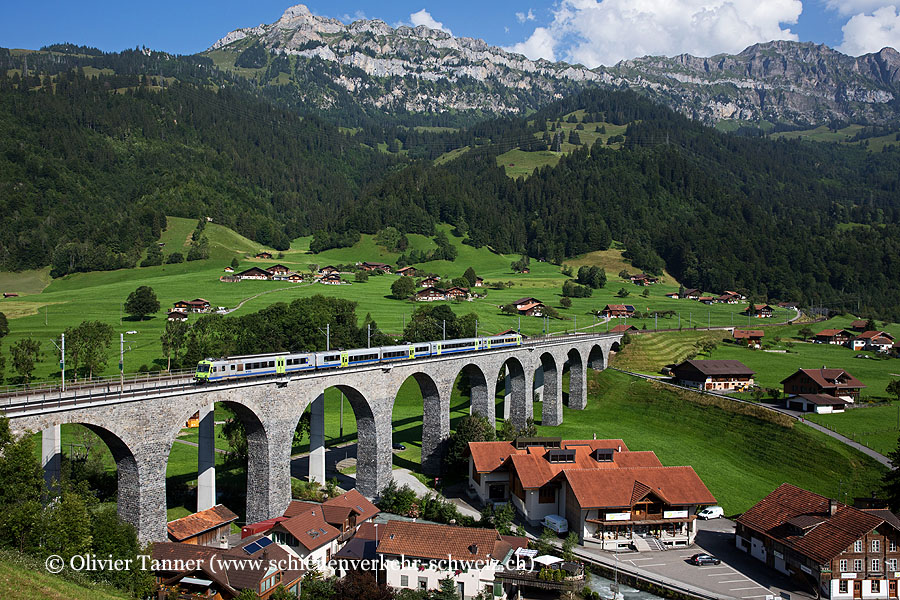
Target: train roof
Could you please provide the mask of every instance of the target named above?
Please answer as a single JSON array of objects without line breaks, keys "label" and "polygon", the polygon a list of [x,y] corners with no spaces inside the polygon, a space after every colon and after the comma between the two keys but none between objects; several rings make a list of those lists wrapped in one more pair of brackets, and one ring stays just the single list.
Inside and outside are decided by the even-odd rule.
[{"label": "train roof", "polygon": [[214,358],[207,358],[206,360],[214,361],[217,360],[228,360],[247,359],[266,358],[299,354],[312,354],[312,352],[304,351],[300,351],[296,352],[282,352],[258,354],[229,356]]}]

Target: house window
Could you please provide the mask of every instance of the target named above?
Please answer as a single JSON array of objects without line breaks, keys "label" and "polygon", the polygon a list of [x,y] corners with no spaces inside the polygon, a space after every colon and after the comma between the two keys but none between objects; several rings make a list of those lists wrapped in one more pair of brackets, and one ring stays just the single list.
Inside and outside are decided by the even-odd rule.
[{"label": "house window", "polygon": [[874,540],[871,540],[871,550],[874,554],[874,552],[879,552],[880,550],[880,540],[876,539],[872,539]]},{"label": "house window", "polygon": [[869,583],[871,583],[871,592],[874,593],[880,593],[880,580],[873,580]]},{"label": "house window", "polygon": [[871,562],[871,571],[874,572],[880,572],[880,568],[881,564],[879,559],[872,559]]},{"label": "house window", "polygon": [[886,566],[887,570],[893,572],[897,571],[897,559],[889,559],[887,560],[886,561]]},{"label": "house window", "polygon": [[854,570],[857,574],[858,573],[862,571],[862,560],[860,559],[855,559],[853,565],[854,563]]},{"label": "house window", "polygon": [[848,593],[848,581],[846,580],[840,580],[839,582],[838,591],[839,593],[844,594]]},{"label": "house window", "polygon": [[863,544],[862,540],[858,540],[854,542],[854,552],[859,553],[863,552]]},{"label": "house window", "polygon": [[418,580],[418,589],[423,590],[427,590],[428,588],[428,579],[425,577],[419,577]]},{"label": "house window", "polygon": [[543,504],[555,502],[555,489],[551,486],[542,486],[539,490],[539,503]]},{"label": "house window", "polygon": [[889,544],[889,552],[893,552],[892,553],[897,551],[897,545],[895,541],[890,539]]},{"label": "house window", "polygon": [[400,578],[400,588],[404,588],[408,587],[408,576],[406,575],[401,575]]},{"label": "house window", "polygon": [[841,559],[839,562],[839,571],[842,572],[846,572],[847,570],[848,565],[848,561],[845,559]]}]

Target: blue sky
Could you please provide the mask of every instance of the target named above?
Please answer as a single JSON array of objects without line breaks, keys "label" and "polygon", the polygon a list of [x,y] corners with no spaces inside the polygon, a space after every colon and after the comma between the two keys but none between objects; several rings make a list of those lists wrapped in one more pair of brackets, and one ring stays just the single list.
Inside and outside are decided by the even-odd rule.
[{"label": "blue sky", "polygon": [[[378,18],[390,24],[421,23],[443,28],[458,36],[476,37],[530,56],[582,63],[592,67],[646,54],[674,55],[683,52],[706,56],[721,52],[735,52],[752,43],[778,38],[823,43],[854,55],[877,50],[886,45],[900,47],[900,16],[898,0],[577,0],[491,1],[458,0],[454,3],[397,0],[375,3],[347,0],[307,1],[312,13],[348,21],[358,18]],[[49,43],[66,41],[95,46],[109,51],[142,45],[181,54],[201,51],[232,29],[276,21],[291,1],[258,0],[254,2],[223,0],[133,2],[100,0],[66,1],[7,2],[0,28],[0,47],[36,48]]]}]

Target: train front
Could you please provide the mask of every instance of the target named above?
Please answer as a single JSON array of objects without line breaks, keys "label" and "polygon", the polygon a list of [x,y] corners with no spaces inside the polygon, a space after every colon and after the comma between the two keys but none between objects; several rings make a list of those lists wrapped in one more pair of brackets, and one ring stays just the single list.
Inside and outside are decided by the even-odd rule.
[{"label": "train front", "polygon": [[198,383],[205,382],[209,380],[209,376],[212,366],[212,362],[209,360],[202,360],[198,362],[198,363],[194,378]]}]

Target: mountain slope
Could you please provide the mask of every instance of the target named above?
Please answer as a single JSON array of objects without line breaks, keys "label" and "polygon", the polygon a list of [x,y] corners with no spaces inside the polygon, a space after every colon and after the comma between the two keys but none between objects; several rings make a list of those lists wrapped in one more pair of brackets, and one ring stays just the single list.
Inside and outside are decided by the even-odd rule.
[{"label": "mountain slope", "polygon": [[754,45],[739,54],[701,58],[690,56],[638,58],[595,69],[544,60],[533,61],[476,39],[454,36],[422,26],[393,28],[378,20],[360,20],[346,25],[337,20],[313,15],[303,4],[288,8],[276,23],[231,31],[204,53],[223,68],[229,68],[300,97],[304,103],[326,110],[355,104],[389,112],[440,113],[449,111],[500,114],[523,114],[578,88],[596,86],[637,89],[692,118],[713,122],[724,119],[804,125],[838,121],[885,124],[900,122],[900,55],[892,49],[853,58],[821,45],[783,41]]}]

